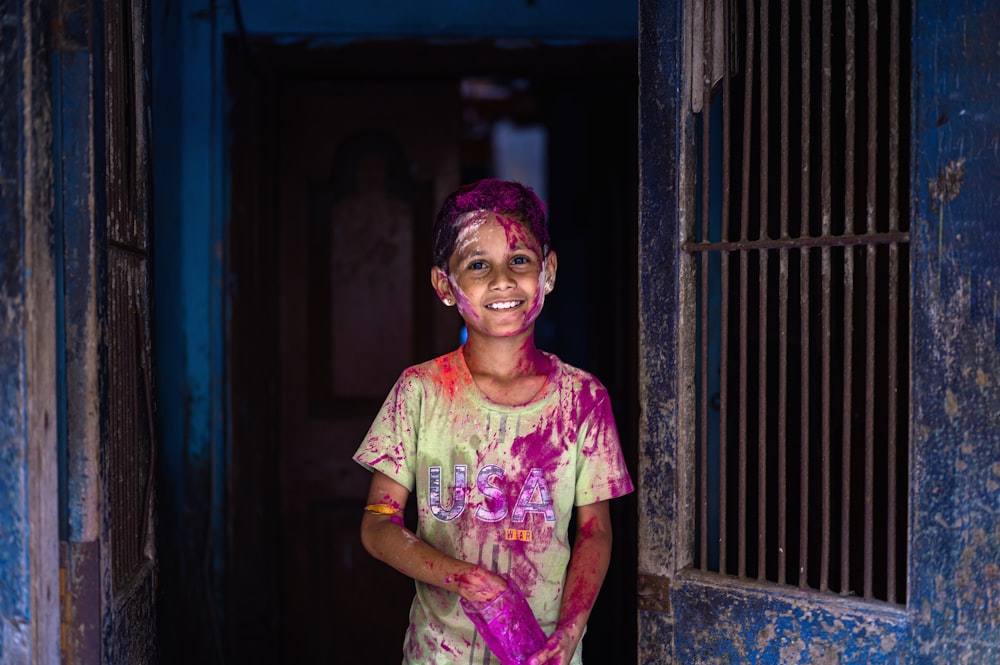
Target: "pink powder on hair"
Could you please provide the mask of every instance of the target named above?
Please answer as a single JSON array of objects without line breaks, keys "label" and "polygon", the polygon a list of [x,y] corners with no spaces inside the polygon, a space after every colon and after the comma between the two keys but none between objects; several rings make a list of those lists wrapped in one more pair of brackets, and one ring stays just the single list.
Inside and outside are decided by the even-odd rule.
[{"label": "pink powder on hair", "polygon": [[494,218],[503,229],[508,243],[508,247],[512,250],[521,245],[532,250],[541,258],[543,258],[543,250],[538,239],[534,235],[523,221],[515,217],[498,214]]}]

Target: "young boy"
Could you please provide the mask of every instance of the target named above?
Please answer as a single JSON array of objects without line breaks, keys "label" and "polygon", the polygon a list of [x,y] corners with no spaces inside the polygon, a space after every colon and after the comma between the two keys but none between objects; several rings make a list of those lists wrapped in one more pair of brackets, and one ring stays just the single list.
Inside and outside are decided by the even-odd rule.
[{"label": "young boy", "polygon": [[[608,501],[634,490],[623,459],[607,391],[596,378],[535,347],[533,331],[547,293],[555,286],[557,256],[550,249],[543,204],[529,187],[489,178],[460,189],[447,199],[435,222],[432,285],[443,304],[457,307],[469,333],[465,344],[452,353],[406,369],[395,384],[354,459],[374,471],[361,527],[362,542],[372,555],[417,580],[404,647],[404,664],[497,664],[459,602],[489,602],[507,589],[509,578],[521,590],[548,639],[527,663],[559,665],[581,664],[580,639],[608,567],[612,540]],[[403,526],[401,512],[415,491],[419,524],[415,535]],[[568,526],[575,506],[577,528],[571,554]]]}]

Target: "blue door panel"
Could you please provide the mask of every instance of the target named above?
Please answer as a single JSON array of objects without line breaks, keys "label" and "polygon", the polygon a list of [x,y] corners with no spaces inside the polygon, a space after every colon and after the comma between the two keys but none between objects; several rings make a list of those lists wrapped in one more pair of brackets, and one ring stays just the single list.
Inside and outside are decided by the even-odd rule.
[{"label": "blue door panel", "polygon": [[679,576],[672,587],[671,599],[675,610],[677,636],[675,645],[678,663],[780,663],[784,665],[803,663],[822,663],[888,665],[906,662],[904,655],[908,620],[904,609],[865,603],[829,595],[768,586],[728,583],[721,578],[717,580]]}]

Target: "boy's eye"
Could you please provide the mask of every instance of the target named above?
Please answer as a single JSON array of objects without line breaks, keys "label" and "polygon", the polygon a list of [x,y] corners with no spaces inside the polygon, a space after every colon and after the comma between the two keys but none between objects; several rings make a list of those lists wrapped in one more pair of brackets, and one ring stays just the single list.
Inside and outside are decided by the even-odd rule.
[{"label": "boy's eye", "polygon": [[486,263],[483,261],[473,261],[468,265],[468,269],[473,270],[481,270],[486,267]]},{"label": "boy's eye", "polygon": [[521,265],[529,263],[531,261],[525,256],[516,256],[511,260],[511,264],[516,265]]}]

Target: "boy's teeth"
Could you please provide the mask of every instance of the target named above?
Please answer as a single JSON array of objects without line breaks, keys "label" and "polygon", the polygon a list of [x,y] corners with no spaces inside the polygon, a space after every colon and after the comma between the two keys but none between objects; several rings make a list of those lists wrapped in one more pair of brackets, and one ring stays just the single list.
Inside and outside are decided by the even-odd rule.
[{"label": "boy's teeth", "polygon": [[514,307],[518,304],[515,300],[510,302],[493,303],[487,306],[492,309],[509,309]]}]

